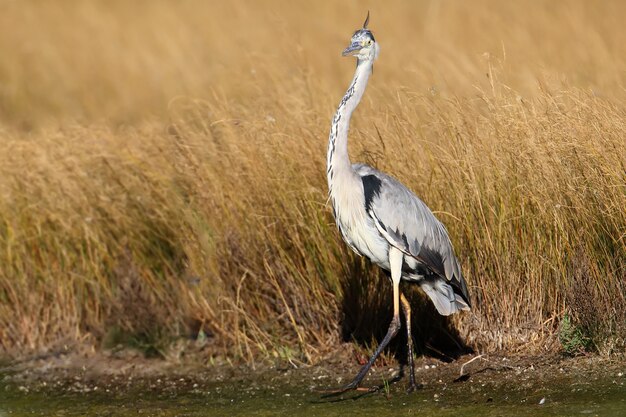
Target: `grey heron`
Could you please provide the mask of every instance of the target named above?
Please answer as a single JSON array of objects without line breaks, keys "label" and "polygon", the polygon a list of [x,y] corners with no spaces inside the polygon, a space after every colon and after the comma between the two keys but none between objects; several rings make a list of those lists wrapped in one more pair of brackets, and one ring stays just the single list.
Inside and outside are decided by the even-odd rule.
[{"label": "grey heron", "polygon": [[399,311],[402,306],[407,326],[408,349],[410,372],[409,390],[416,388],[411,331],[410,304],[400,290],[400,281],[416,283],[430,299],[439,313],[446,316],[461,310],[469,310],[471,305],[468,290],[446,229],[425,204],[405,186],[393,177],[364,164],[351,164],[348,153],[348,132],[351,115],[358,105],[366,87],[380,48],[368,27],[369,11],[362,28],[355,31],[347,48],[343,51],[342,56],[356,56],[357,64],[354,76],[332,119],[327,156],[327,176],[330,199],[337,226],[343,239],[354,252],[367,258],[390,273],[393,289],[393,318],[385,336],[369,360],[350,383],[334,392],[338,393],[357,388],[381,352],[385,348],[401,327]]}]

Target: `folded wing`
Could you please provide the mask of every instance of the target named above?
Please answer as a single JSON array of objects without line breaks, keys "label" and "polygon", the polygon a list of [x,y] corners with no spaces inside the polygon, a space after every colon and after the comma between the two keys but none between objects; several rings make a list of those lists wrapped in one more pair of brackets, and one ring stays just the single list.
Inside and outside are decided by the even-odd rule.
[{"label": "folded wing", "polygon": [[[427,277],[421,286],[433,301],[440,313],[448,315],[458,309],[469,309],[470,305],[467,286],[462,274],[445,226],[437,219],[429,208],[414,194],[397,180],[366,165],[357,164],[353,166],[362,179],[364,190],[366,211],[373,220],[379,231],[389,243],[414,259],[444,281],[440,282],[432,277]],[[449,300],[453,304],[449,309],[444,307],[440,308],[438,295]],[[454,289],[454,298],[451,293],[450,289]]]}]

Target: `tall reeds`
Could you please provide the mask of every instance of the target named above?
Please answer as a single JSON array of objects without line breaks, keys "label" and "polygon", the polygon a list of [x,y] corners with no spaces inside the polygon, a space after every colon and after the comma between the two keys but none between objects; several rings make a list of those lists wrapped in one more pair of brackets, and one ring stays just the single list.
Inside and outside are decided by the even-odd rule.
[{"label": "tall reeds", "polygon": [[[326,198],[325,157],[329,119],[351,75],[353,63],[340,59],[339,52],[363,17],[357,4],[212,3],[164,2],[2,3],[0,39],[4,57],[0,64],[0,321],[0,345],[5,353],[50,349],[87,340],[99,344],[125,337],[163,351],[175,336],[205,339],[209,353],[251,362],[265,355],[315,362],[338,344],[387,319],[388,285],[381,273],[348,251],[337,234]],[[626,315],[626,174],[625,41],[621,26],[622,2],[606,2],[595,8],[582,1],[560,4],[537,2],[534,7],[488,1],[476,3],[400,3],[372,13],[372,27],[383,49],[368,92],[352,123],[350,148],[353,160],[367,162],[395,176],[413,189],[447,226],[469,284],[475,308],[452,321],[464,341],[480,349],[555,350],[562,321],[576,327],[584,339],[578,347],[607,353],[624,347]]]}]

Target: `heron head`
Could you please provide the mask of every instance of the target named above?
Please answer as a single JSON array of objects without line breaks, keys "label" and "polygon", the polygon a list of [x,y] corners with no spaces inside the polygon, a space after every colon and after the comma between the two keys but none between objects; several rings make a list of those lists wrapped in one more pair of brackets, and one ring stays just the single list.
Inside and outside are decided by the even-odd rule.
[{"label": "heron head", "polygon": [[379,47],[371,31],[367,27],[369,20],[369,10],[367,16],[362,28],[355,31],[351,39],[350,44],[342,53],[343,56],[355,56],[360,60],[369,60],[373,61],[378,57]]}]

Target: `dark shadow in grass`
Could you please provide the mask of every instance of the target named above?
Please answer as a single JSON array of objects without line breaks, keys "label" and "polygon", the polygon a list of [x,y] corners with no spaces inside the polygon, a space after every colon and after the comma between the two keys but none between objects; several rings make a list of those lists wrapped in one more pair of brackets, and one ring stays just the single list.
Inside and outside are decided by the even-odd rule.
[{"label": "dark shadow in grass", "polygon": [[[384,271],[362,258],[355,257],[347,269],[345,278],[342,282],[344,295],[342,306],[343,319],[341,325],[343,341],[352,341],[366,348],[368,352],[373,352],[372,340],[378,343],[384,338],[393,315],[392,286],[390,280]],[[416,284],[401,282],[401,290],[409,300],[412,310],[412,330],[415,354],[433,357],[446,362],[450,362],[473,351],[463,340],[449,318],[442,316],[437,312],[432,303],[421,291]],[[402,327],[398,334],[391,342],[388,348],[403,368],[407,363],[407,343],[405,321],[402,315]]]}]

